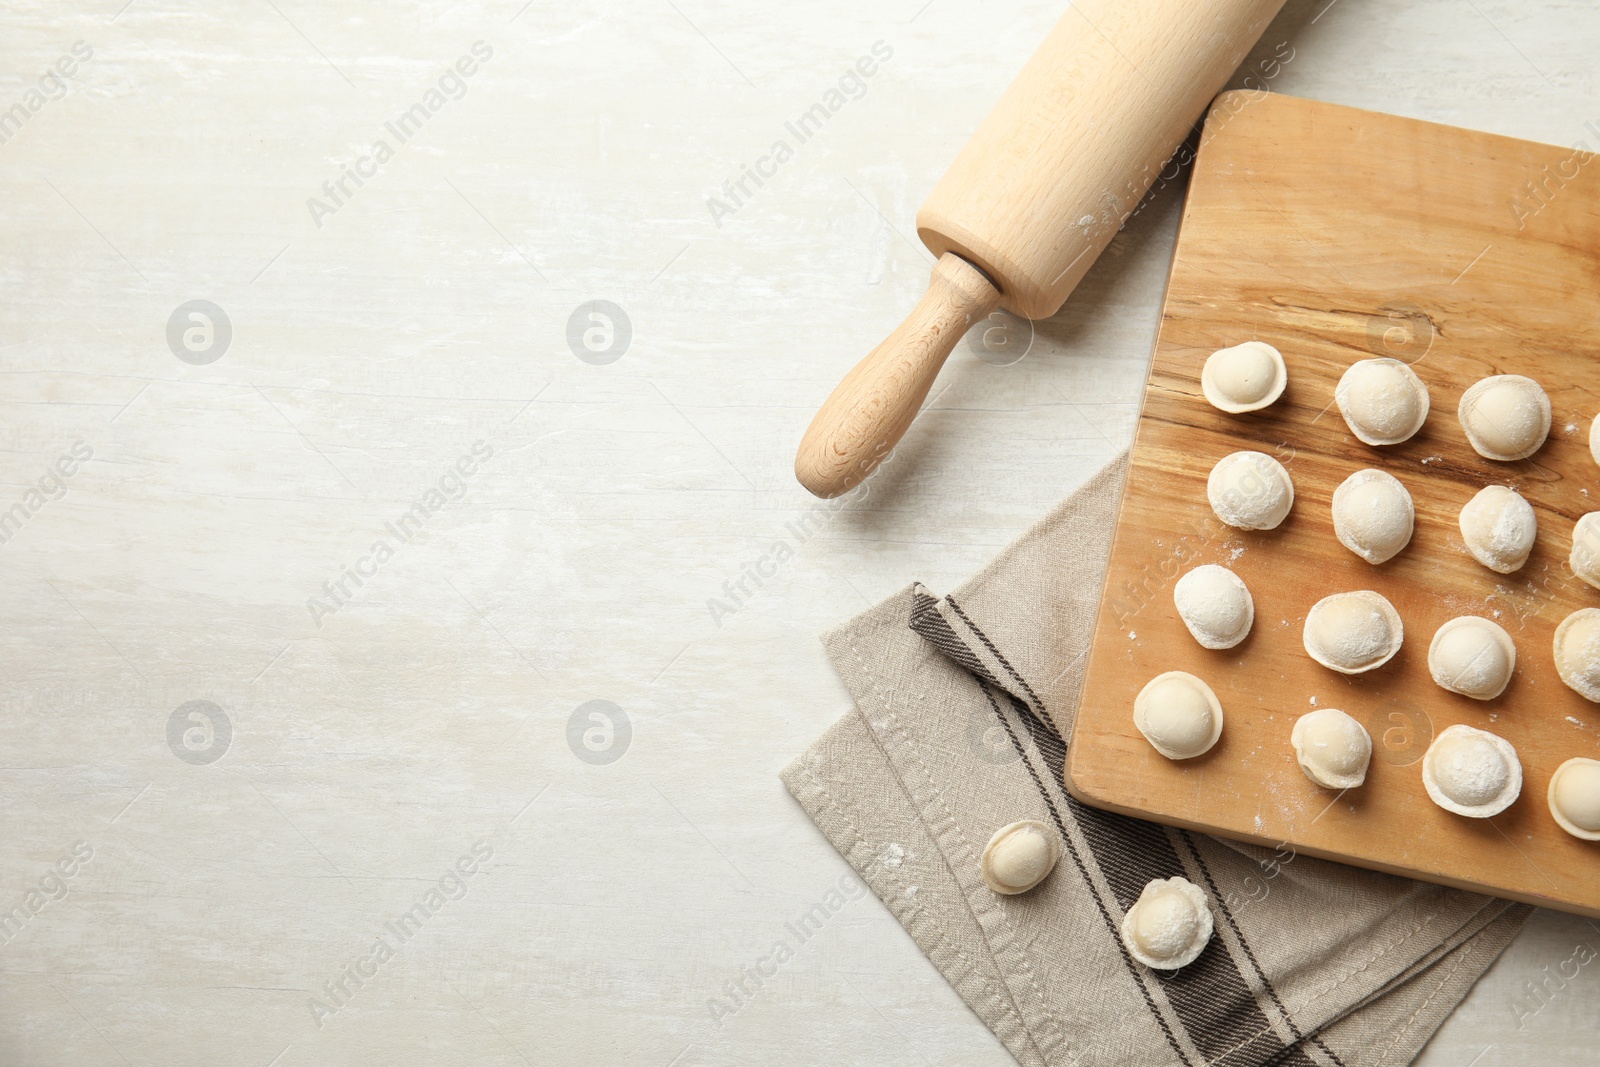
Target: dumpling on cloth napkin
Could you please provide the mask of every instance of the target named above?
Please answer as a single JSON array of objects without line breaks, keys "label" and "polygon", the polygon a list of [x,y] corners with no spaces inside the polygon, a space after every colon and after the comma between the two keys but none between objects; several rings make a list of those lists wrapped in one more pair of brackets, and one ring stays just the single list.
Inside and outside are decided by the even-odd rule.
[{"label": "dumpling on cloth napkin", "polygon": [[[1509,942],[1532,909],[1523,905],[1259,847],[1239,844],[1093,809],[1069,797],[1063,786],[1063,764],[1127,465],[1125,455],[1092,478],[957,591],[941,599],[914,585],[825,635],[824,644],[856,706],[783,772],[783,781],[814,821],[1021,1064],[1059,1067],[1310,1065],[1370,1067],[1408,1063]],[[1122,918],[1149,880],[1179,875],[1206,891],[1216,934],[1195,962],[1173,973],[1150,970],[1129,957],[1118,934]],[[997,896],[981,880],[978,858],[992,831],[1020,819],[1038,819],[1062,835],[1063,857],[1041,886],[1021,896]]]}]

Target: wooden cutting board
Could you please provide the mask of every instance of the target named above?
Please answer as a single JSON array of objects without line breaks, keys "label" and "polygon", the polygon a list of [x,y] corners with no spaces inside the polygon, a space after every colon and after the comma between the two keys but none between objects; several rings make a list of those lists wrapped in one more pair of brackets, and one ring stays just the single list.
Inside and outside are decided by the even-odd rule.
[{"label": "wooden cutting board", "polygon": [[[1545,798],[1551,772],[1570,756],[1600,757],[1600,708],[1562,685],[1551,664],[1554,627],[1577,607],[1600,606],[1600,592],[1573,578],[1566,564],[1575,519],[1600,505],[1600,471],[1587,446],[1590,422],[1600,411],[1600,156],[1273,94],[1228,93],[1212,107],[1188,195],[1066,771],[1071,792],[1087,803],[1167,823],[1600,917],[1600,846],[1567,836],[1550,817]],[[1526,773],[1520,800],[1493,820],[1464,819],[1433,806],[1422,787],[1420,760],[1433,736],[1456,722],[1494,731],[1515,745]],[[1550,441],[1530,459],[1504,465],[1479,458],[1468,445],[1455,415],[1461,393],[1475,380],[1494,373],[1526,373],[1545,385],[1555,412]],[[1389,665],[1347,678],[1315,664],[1302,649],[1305,612],[1327,593],[1377,589],[1404,617],[1405,646]],[[1387,355],[1409,362],[1431,390],[1432,411],[1421,433],[1399,447],[1369,448],[1351,435],[1332,402],[1335,383],[1353,361]],[[1175,763],[1158,756],[1132,725],[1133,697],[1151,677],[1172,669],[1206,678],[1226,708],[1223,737],[1206,757]],[[1367,466],[1394,473],[1414,496],[1418,525],[1409,549],[1375,568],[1340,546],[1332,530],[1331,493],[1346,476]],[[1439,625],[1463,613],[1495,617],[1517,643],[1517,670],[1503,697],[1482,703],[1441,690],[1428,675],[1426,648]],[[1218,458],[1244,448],[1279,456],[1295,482],[1294,511],[1277,531],[1243,532],[1222,525],[1206,503],[1206,477]],[[1244,578],[1256,601],[1254,632],[1233,651],[1206,651],[1190,638],[1171,601],[1175,579],[1200,563],[1222,563]],[[1510,484],[1530,500],[1539,520],[1538,544],[1521,572],[1496,576],[1468,556],[1456,525],[1461,505],[1490,483]],[[1298,768],[1288,739],[1295,718],[1318,707],[1343,708],[1367,725],[1376,749],[1365,787],[1342,794],[1312,784]],[[1278,346],[1290,369],[1286,394],[1266,411],[1230,417],[1203,402],[1198,373],[1210,352],[1252,338]]]}]

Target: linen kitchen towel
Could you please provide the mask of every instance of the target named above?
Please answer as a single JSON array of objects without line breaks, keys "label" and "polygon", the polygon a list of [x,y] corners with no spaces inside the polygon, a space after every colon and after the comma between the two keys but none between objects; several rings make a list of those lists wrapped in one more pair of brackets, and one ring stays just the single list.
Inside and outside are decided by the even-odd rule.
[{"label": "linen kitchen towel", "polygon": [[[1100,811],[1073,800],[1062,786],[1063,763],[1127,464],[1124,456],[1091,479],[963,587],[941,599],[914,585],[824,636],[825,646],[856,706],[782,773],[788,789],[978,1015],[1026,1067],[1310,1065],[1368,1067],[1408,1063],[1515,934],[1530,907],[1275,850],[1228,842]],[[1216,935],[1196,961],[1176,972],[1156,972],[1129,958],[1117,934],[1123,917],[1149,879],[1181,875],[1205,890],[1215,919]],[[1018,897],[987,890],[979,874],[979,853],[995,828],[1027,817],[1051,825],[1062,838],[1063,858],[1040,887]]]}]

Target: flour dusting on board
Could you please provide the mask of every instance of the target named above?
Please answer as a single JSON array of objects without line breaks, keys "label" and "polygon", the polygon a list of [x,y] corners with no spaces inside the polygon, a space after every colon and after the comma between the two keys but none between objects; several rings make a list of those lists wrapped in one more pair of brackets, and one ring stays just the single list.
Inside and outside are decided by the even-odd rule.
[{"label": "flour dusting on board", "polygon": [[[1198,655],[1171,603],[1111,616],[1097,628],[1072,768],[1076,782],[1101,800],[1267,842],[1281,838],[1391,869],[1423,871],[1513,895],[1549,897],[1600,909],[1600,884],[1547,861],[1574,848],[1549,817],[1544,793],[1561,752],[1587,751],[1600,736],[1600,702],[1580,706],[1551,670],[1553,626],[1579,606],[1600,606],[1567,559],[1577,517],[1600,508],[1600,429],[1591,459],[1589,410],[1573,402],[1531,464],[1487,466],[1464,436],[1457,401],[1476,378],[1505,368],[1549,376],[1550,396],[1568,402],[1594,370],[1555,346],[1536,360],[1510,353],[1493,366],[1440,341],[1438,325],[1421,312],[1405,313],[1406,329],[1433,352],[1416,368],[1433,394],[1428,424],[1399,454],[1372,451],[1350,437],[1327,393],[1342,368],[1321,360],[1288,360],[1300,400],[1259,419],[1218,419],[1193,384],[1206,350],[1240,327],[1215,299],[1214,265],[1193,241],[1169,278],[1168,314],[1207,315],[1206,332],[1157,345],[1133,460],[1107,590],[1165,600],[1185,572],[1205,562],[1236,570],[1252,594],[1260,632],[1221,654]],[[1531,760],[1517,828],[1502,838],[1493,827],[1436,805],[1422,784],[1425,753],[1452,722],[1509,735]],[[1129,694],[1162,672],[1184,666],[1199,672],[1229,712],[1222,752],[1198,764],[1145,761],[1139,776],[1125,773]],[[1446,622],[1474,615],[1504,628],[1528,663],[1511,681],[1504,706],[1479,704],[1437,682],[1428,652]],[[1294,475],[1296,500],[1276,533],[1239,532],[1205,510],[1199,487],[1220,459],[1239,449],[1260,449]],[[1383,567],[1341,539],[1333,491],[1367,465],[1397,475],[1410,495],[1416,536]],[[1291,731],[1296,719],[1325,717],[1345,707],[1374,744],[1366,794],[1335,795],[1300,766]],[[1435,278],[1443,242],[1457,273],[1482,252],[1481,226],[1448,213],[1469,205],[1410,199],[1407,216],[1384,220],[1385,237],[1402,232],[1417,245],[1387,243],[1386,252],[1422,279]],[[1231,210],[1252,191],[1240,177],[1259,134],[1234,125],[1242,143],[1224,143],[1186,211]],[[1301,283],[1258,260],[1252,267],[1233,265],[1262,294],[1296,290],[1293,307],[1333,308],[1332,278],[1311,269]],[[1460,763],[1451,783],[1461,796],[1500,798],[1506,784],[1476,745],[1451,754],[1445,746],[1432,761]],[[1281,202],[1335,232],[1341,223],[1328,198],[1297,183],[1273,187]],[[1308,618],[1321,598],[1368,590],[1384,597],[1403,621],[1357,603],[1344,618]],[[1256,234],[1288,262],[1315,252],[1273,212]],[[1450,290],[1483,300],[1498,288],[1492,250]],[[1404,172],[1423,154],[1450,168],[1437,143],[1421,143],[1402,125],[1390,143]],[[1345,500],[1346,526],[1397,528],[1371,496]],[[1525,329],[1548,320],[1574,326],[1558,308],[1525,309],[1505,300],[1495,312]],[[1466,159],[1510,178],[1525,169],[1525,158],[1483,159],[1481,145],[1461,144]],[[1486,665],[1483,657],[1454,661],[1462,688],[1482,689]],[[1391,187],[1375,165],[1362,180],[1400,197],[1413,178],[1401,172]],[[1523,558],[1528,528],[1513,491],[1537,511],[1537,545]],[[1462,507],[1491,482],[1505,486],[1471,512],[1463,535]],[[1197,553],[1182,556],[1184,530],[1203,517]],[[1307,125],[1273,124],[1270,141],[1307,131]],[[1398,389],[1377,389],[1374,408],[1407,396]],[[1600,693],[1600,629],[1597,625],[1592,674]],[[1344,247],[1324,252],[1346,269]],[[1452,630],[1469,637],[1488,631],[1486,625]],[[1331,128],[1317,128],[1314,141],[1338,135]],[[1319,664],[1307,643],[1335,664]],[[1192,605],[1217,611],[1214,597]],[[1147,551],[1158,532],[1167,546]],[[1526,715],[1530,700],[1547,714]]]}]

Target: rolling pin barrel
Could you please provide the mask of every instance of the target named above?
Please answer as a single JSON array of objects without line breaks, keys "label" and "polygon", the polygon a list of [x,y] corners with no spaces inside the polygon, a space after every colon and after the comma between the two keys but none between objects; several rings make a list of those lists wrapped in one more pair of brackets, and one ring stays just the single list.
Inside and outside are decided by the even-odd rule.
[{"label": "rolling pin barrel", "polygon": [[[1106,0],[1076,5],[1060,20],[968,142],[917,213],[918,236],[939,258],[928,295],[910,317],[849,374],[828,398],[806,432],[796,459],[796,477],[817,496],[835,497],[858,484],[881,462],[910,424],[944,361],[966,328],[956,316],[958,307],[971,323],[999,306],[1030,319],[1053,316],[1128,216],[1282,5],[1284,0]],[[985,285],[994,299],[980,299]]]}]

